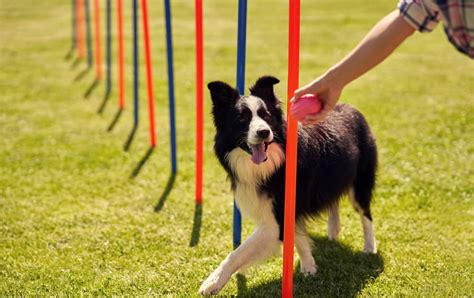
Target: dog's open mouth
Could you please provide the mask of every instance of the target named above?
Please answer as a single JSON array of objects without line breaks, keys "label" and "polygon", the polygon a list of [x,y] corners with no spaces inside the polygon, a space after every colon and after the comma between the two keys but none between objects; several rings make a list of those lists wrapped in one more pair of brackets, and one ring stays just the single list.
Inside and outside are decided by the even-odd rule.
[{"label": "dog's open mouth", "polygon": [[251,159],[255,164],[259,164],[267,160],[267,153],[268,143],[264,142],[257,144],[248,144],[249,147],[251,152]]}]

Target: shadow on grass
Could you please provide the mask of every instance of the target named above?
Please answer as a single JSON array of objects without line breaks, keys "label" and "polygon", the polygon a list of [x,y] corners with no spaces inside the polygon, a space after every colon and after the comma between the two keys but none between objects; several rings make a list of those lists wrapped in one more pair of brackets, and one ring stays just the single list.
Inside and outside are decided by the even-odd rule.
[{"label": "shadow on grass", "polygon": [[[320,297],[353,297],[359,294],[368,282],[375,280],[384,271],[384,263],[383,258],[379,255],[368,254],[358,251],[354,251],[349,247],[343,244],[320,237],[313,237],[315,244],[313,255],[318,266],[318,271],[316,275],[306,277],[299,272],[299,265],[295,271],[293,293],[295,297],[299,296]],[[280,296],[282,279],[280,278],[247,290],[239,288],[239,296]]]},{"label": "shadow on grass", "polygon": [[81,63],[82,59],[78,57],[74,59],[70,67],[73,70]]},{"label": "shadow on grass", "polygon": [[128,151],[130,148],[132,142],[135,136],[137,129],[138,126],[136,125],[135,124],[132,128],[131,132],[130,132],[128,137],[124,145],[124,151],[128,152]]},{"label": "shadow on grass", "polygon": [[132,173],[130,176],[131,179],[135,178],[140,172],[143,167],[150,157],[154,150],[154,148],[150,147],[146,152],[145,154],[139,162],[132,172]]},{"label": "shadow on grass", "polygon": [[107,132],[111,132],[114,128],[121,116],[123,112],[123,108],[119,108],[116,113],[110,124],[107,129]]},{"label": "shadow on grass", "polygon": [[193,225],[189,246],[192,247],[196,246],[199,243],[201,226],[202,222],[202,204],[200,203],[196,203],[195,206]]},{"label": "shadow on grass", "polygon": [[65,60],[69,60],[72,59],[75,49],[74,47],[71,47],[69,51],[66,54],[64,58]]},{"label": "shadow on grass", "polygon": [[98,86],[100,81],[96,78],[89,87],[86,91],[83,98],[88,99],[92,93],[97,87]]},{"label": "shadow on grass", "polygon": [[245,275],[238,273],[237,272],[236,279],[237,286],[238,292],[238,296],[244,295],[248,290],[247,285],[247,281]]},{"label": "shadow on grass", "polygon": [[74,79],[74,82],[77,82],[81,80],[89,73],[92,68],[90,67],[88,67],[86,68],[79,73],[78,74]]},{"label": "shadow on grass", "polygon": [[102,114],[105,109],[106,106],[110,98],[111,92],[111,90],[109,89],[107,89],[101,104],[98,109],[97,112],[98,114]]},{"label": "shadow on grass", "polygon": [[161,195],[157,204],[154,208],[154,211],[157,212],[161,211],[161,210],[163,207],[166,200],[172,189],[176,178],[176,174],[175,173],[171,173],[168,179],[167,185],[166,185],[165,189]]}]

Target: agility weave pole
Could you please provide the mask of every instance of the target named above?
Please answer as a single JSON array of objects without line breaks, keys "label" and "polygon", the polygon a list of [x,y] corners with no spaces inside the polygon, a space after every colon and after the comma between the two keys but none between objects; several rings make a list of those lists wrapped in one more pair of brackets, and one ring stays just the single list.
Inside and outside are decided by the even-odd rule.
[{"label": "agility weave pole", "polygon": [[202,204],[202,186],[203,164],[203,32],[202,9],[202,0],[195,0],[195,16],[196,38],[196,170],[195,177],[196,175],[195,188],[195,199],[197,204]]},{"label": "agility weave pole", "polygon": [[168,86],[169,102],[169,114],[170,136],[171,162],[172,173],[175,174],[177,173],[177,149],[176,138],[175,115],[175,103],[174,80],[173,51],[172,33],[170,0],[164,0],[165,20],[166,33],[167,55]]},{"label": "agility weave pole", "polygon": [[138,39],[138,0],[133,0],[132,4],[133,18],[133,61],[134,69],[133,67],[134,77],[134,123],[133,127],[136,128],[139,122],[139,66]]},{"label": "agility weave pole", "polygon": [[76,39],[77,41],[76,35],[77,37],[76,32],[77,24],[76,26],[77,21],[76,6],[76,1],[78,0],[71,0],[71,47],[70,51],[67,55],[66,58],[70,58],[74,52],[74,51],[76,48],[77,44]]},{"label": "agility weave pole", "polygon": [[85,19],[86,21],[86,31],[87,51],[87,61],[88,69],[92,68],[93,64],[92,42],[91,24],[90,15],[90,0],[84,0]]},{"label": "agility weave pole", "polygon": [[[247,14],[247,0],[239,0],[238,7],[238,23],[237,46],[237,56],[236,79],[236,84],[240,95],[244,95],[245,91],[245,75],[246,53],[246,36]],[[234,197],[233,220],[233,247],[236,248],[241,245],[241,228],[242,222],[241,215],[240,211],[237,206]]]},{"label": "agility weave pole", "polygon": [[78,46],[77,47],[78,53],[77,53],[79,58],[81,59],[85,58],[85,39],[84,32],[85,34],[84,25],[84,8],[83,1],[85,0],[77,0],[76,3],[76,33]]},{"label": "agility weave pole", "polygon": [[284,226],[283,272],[282,273],[282,297],[292,297],[293,283],[294,234],[295,230],[295,215],[297,160],[298,126],[297,121],[290,116],[291,104],[290,100],[298,87],[299,81],[299,61],[300,39],[300,0],[289,0],[289,20],[288,53],[288,81],[287,128],[286,155],[285,199]]},{"label": "agility weave pole", "polygon": [[101,61],[101,41],[100,20],[100,7],[99,0],[94,0],[95,24],[95,53],[96,57],[95,61],[96,67],[96,79],[98,82],[101,78],[102,73],[101,66],[102,68]]},{"label": "agility weave pole", "polygon": [[124,65],[124,59],[123,36],[123,0],[117,0],[117,21],[118,37],[117,35],[118,43],[118,83],[119,95],[118,100],[118,104],[119,110],[123,110],[125,106],[125,88]]},{"label": "agility weave pole", "polygon": [[110,94],[112,87],[112,67],[111,63],[112,57],[112,40],[111,36],[112,16],[111,9],[112,3],[111,5],[111,0],[107,0],[106,3],[106,57],[107,61],[106,76],[106,96],[108,97]]},{"label": "agility weave pole", "polygon": [[148,102],[149,122],[150,142],[150,146],[152,149],[156,147],[156,143],[154,111],[154,100],[153,81],[152,70],[151,49],[149,32],[148,19],[148,7],[147,0],[141,0],[142,10],[143,32],[145,51],[146,72],[147,76],[147,92]]}]

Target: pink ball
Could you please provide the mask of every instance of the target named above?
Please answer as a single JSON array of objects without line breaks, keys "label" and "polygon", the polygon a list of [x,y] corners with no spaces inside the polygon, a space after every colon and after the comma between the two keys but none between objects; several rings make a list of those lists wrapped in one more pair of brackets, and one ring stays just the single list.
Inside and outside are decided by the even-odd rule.
[{"label": "pink ball", "polygon": [[322,105],[316,94],[306,94],[301,96],[297,102],[292,105],[291,111],[291,115],[294,119],[298,121],[302,121],[306,116],[312,114],[316,114],[320,112],[322,108]]}]

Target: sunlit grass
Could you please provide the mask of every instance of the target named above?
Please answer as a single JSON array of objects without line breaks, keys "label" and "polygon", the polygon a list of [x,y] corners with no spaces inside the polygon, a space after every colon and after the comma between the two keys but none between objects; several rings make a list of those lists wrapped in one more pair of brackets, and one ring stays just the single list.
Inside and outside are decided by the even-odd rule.
[{"label": "sunlit grass", "polygon": [[[0,228],[0,295],[5,296],[84,294],[101,295],[195,295],[200,284],[232,249],[232,195],[223,170],[212,153],[214,131],[210,116],[210,102],[206,92],[204,200],[201,217],[195,214],[194,196],[195,92],[193,0],[172,1],[175,57],[179,173],[171,184],[169,155],[166,62],[163,8],[160,1],[149,1],[157,110],[158,146],[135,179],[128,178],[148,149],[147,117],[144,68],[141,69],[140,127],[128,153],[121,150],[132,127],[130,1],[124,1],[126,17],[127,107],[113,131],[105,132],[117,110],[117,94],[115,88],[102,116],[96,113],[105,95],[102,82],[87,101],[82,96],[93,81],[93,70],[77,83],[72,81],[85,67],[84,63],[71,70],[71,60],[64,59],[70,45],[70,1],[1,0],[0,5]],[[310,227],[316,243],[314,255],[319,267],[318,276],[306,279],[297,273],[294,292],[300,296],[406,295],[415,296],[473,296],[473,195],[474,63],[454,50],[439,27],[433,34],[416,34],[382,65],[347,88],[341,100],[354,105],[365,114],[377,138],[380,163],[373,213],[379,249],[379,256],[361,255],[362,233],[358,217],[345,202],[342,206],[342,232],[339,243],[327,241],[324,216]],[[380,17],[396,7],[396,1],[303,1],[302,14],[301,83],[309,81],[347,53]],[[247,64],[247,87],[260,75],[271,74],[283,80],[276,90],[283,100],[286,93],[287,33],[287,1],[249,1]],[[237,1],[205,0],[205,80],[235,81]],[[248,271],[246,280],[232,278],[222,295],[279,296],[281,277],[281,257]],[[245,220],[244,239],[254,226]],[[168,182],[172,186],[168,196],[164,196]],[[117,66],[114,62],[114,81]]]}]

